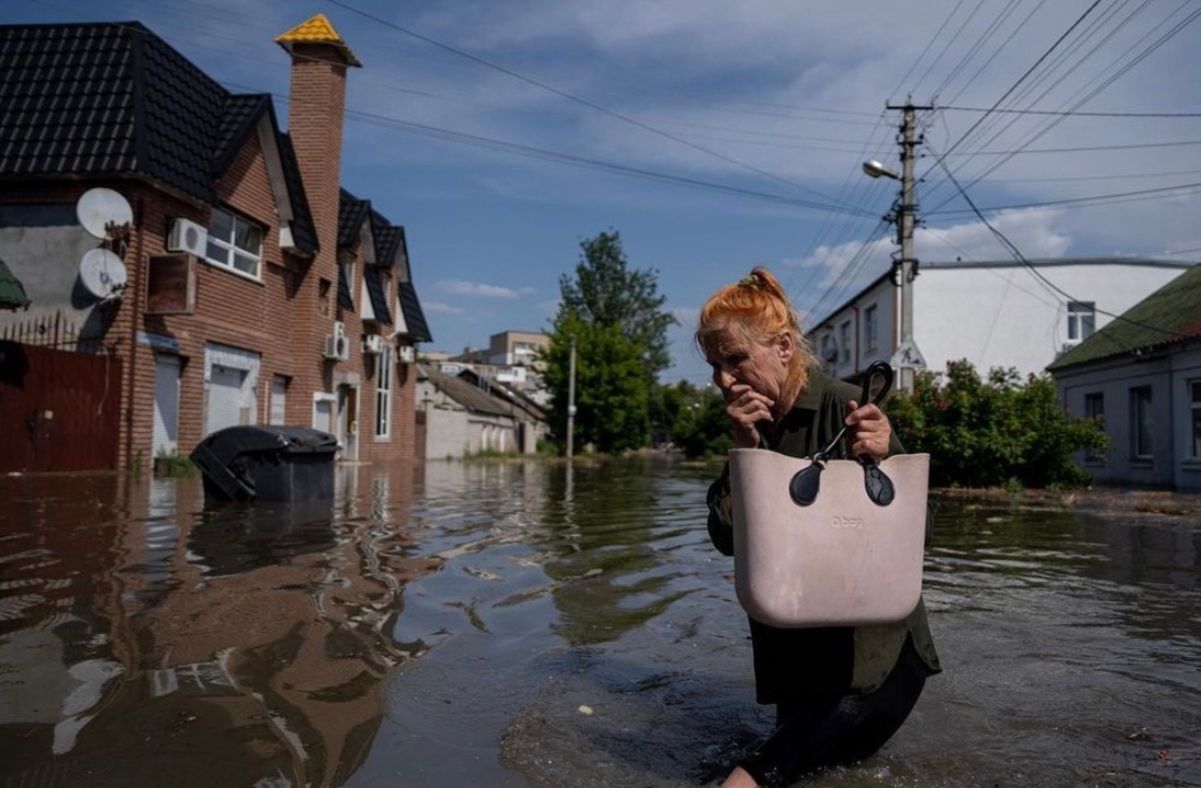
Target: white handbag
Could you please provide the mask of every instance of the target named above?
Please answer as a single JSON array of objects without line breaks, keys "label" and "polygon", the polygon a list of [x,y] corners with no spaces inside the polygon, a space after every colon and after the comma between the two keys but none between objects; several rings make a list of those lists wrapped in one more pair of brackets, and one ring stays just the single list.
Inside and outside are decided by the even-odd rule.
[{"label": "white handbag", "polygon": [[[845,427],[825,450],[803,460],[763,449],[733,449],[730,458],[736,590],[740,602],[753,619],[775,627],[861,626],[901,621],[916,608],[921,594],[929,466],[929,454],[898,455],[881,461],[827,459],[846,433]],[[885,384],[873,401],[880,402],[891,384],[891,368],[879,362],[869,370],[867,380],[885,372]],[[868,400],[866,382],[861,402]]]}]

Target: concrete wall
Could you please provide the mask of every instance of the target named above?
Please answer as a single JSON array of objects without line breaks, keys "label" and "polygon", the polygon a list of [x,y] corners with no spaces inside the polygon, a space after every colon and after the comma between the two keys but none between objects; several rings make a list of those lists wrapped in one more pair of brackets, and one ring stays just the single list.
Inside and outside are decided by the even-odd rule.
[{"label": "concrete wall", "polygon": [[[897,310],[899,303],[899,292],[887,278],[871,287],[852,303],[832,315],[809,334],[810,341],[827,374],[839,378],[851,377],[877,360],[888,362],[897,346]],[[873,305],[876,309],[877,341],[874,349],[869,347],[866,313]],[[849,360],[844,360],[842,326],[849,323],[850,328]],[[826,359],[823,348],[832,348],[837,354],[833,362]]]},{"label": "concrete wall", "polygon": [[[111,310],[99,306],[99,300],[88,292],[79,281],[79,263],[85,252],[103,245],[101,241],[88,233],[79,224],[73,202],[64,203],[0,205],[0,256],[19,279],[32,303],[27,310],[16,312],[0,312],[0,329],[46,317],[60,316],[64,323],[65,333],[78,338],[81,346],[104,335]],[[76,350],[81,347],[64,345],[59,349]]]},{"label": "concrete wall", "polygon": [[[1015,367],[1023,374],[1040,373],[1059,355],[1068,341],[1066,299],[1047,290],[1024,266],[943,268],[931,266],[923,267],[914,287],[914,337],[930,369],[944,371],[947,361],[968,358],[982,373],[994,367]],[[1062,265],[1039,264],[1038,271],[1056,286],[1080,301],[1095,303],[1098,308],[1119,315],[1182,272],[1182,268],[1127,264],[1115,262]],[[1112,319],[1098,312],[1095,317],[1097,331]]]},{"label": "concrete wall", "polygon": [[[1038,282],[1027,268],[1015,265],[932,264],[922,267],[913,289],[914,339],[930,370],[944,371],[948,361],[967,358],[982,374],[994,367],[1016,367],[1021,374],[1040,373],[1061,354],[1067,342],[1067,300]],[[829,336],[840,353],[835,363],[822,362],[829,375],[848,379],[877,360],[888,361],[899,343],[899,291],[886,276],[808,332],[820,359],[824,338]],[[1052,283],[1081,302],[1093,302],[1097,308],[1119,315],[1184,271],[1178,264],[1149,265],[1114,260],[1060,264],[1039,263],[1037,269]],[[865,311],[873,304],[877,305],[880,341],[875,351],[867,349]],[[842,324],[849,322],[851,329],[850,360],[842,360]],[[1096,331],[1113,319],[1098,312],[1094,315]]]},{"label": "concrete wall", "polygon": [[[1071,415],[1083,418],[1085,397],[1091,394],[1101,394],[1104,402],[1104,428],[1111,442],[1108,450],[1096,458],[1077,457],[1078,462],[1095,478],[1105,483],[1169,487],[1187,490],[1201,490],[1201,457],[1193,456],[1190,382],[1201,380],[1201,348],[1194,347],[1156,355],[1145,360],[1133,360],[1128,357],[1095,363],[1085,368],[1058,373],[1056,379],[1062,401]],[[1151,386],[1153,456],[1149,461],[1132,456],[1132,427],[1131,390],[1141,386]]]}]

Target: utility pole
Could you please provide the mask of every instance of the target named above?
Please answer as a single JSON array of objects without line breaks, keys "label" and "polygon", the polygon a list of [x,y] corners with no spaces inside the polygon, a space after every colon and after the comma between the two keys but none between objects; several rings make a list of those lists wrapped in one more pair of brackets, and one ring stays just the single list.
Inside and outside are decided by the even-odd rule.
[{"label": "utility pole", "polygon": [[569,384],[567,418],[566,455],[569,465],[573,459],[574,425],[574,419],[576,411],[575,400],[576,354],[576,337],[572,336],[571,343],[569,369]]},{"label": "utility pole", "polygon": [[900,257],[894,261],[892,276],[894,284],[900,286],[900,343],[890,362],[900,373],[900,389],[909,392],[913,391],[915,370],[925,368],[926,364],[913,338],[913,281],[918,272],[918,261],[914,248],[914,232],[917,222],[917,204],[914,173],[917,157],[916,147],[921,143],[916,130],[916,110],[933,110],[931,105],[915,106],[911,100],[902,105],[886,104],[887,109],[902,111],[900,137],[902,172],[900,177],[901,189],[900,201],[895,216]]}]

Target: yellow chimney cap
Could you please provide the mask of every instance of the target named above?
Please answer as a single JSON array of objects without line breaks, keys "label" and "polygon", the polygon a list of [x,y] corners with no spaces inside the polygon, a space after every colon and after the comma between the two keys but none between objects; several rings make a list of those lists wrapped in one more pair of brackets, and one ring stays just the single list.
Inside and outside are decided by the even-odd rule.
[{"label": "yellow chimney cap", "polygon": [[357,59],[344,40],[337,32],[327,17],[322,13],[317,13],[313,17],[282,34],[274,40],[290,53],[294,52],[293,47],[297,44],[327,44],[336,48],[346,60],[348,65],[362,67],[361,62]]}]

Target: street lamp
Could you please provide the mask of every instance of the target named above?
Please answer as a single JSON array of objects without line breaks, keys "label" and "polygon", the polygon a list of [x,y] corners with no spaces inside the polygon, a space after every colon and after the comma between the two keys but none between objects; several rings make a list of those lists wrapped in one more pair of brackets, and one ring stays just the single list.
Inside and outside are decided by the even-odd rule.
[{"label": "street lamp", "polygon": [[897,226],[897,241],[900,247],[900,258],[894,259],[893,282],[900,285],[899,344],[890,360],[891,365],[899,370],[899,389],[912,392],[915,370],[925,368],[925,361],[917,347],[913,334],[913,280],[916,275],[918,261],[915,255],[913,239],[917,208],[914,171],[918,144],[915,111],[920,108],[907,101],[902,106],[886,105],[890,109],[903,109],[900,144],[902,169],[900,173],[876,160],[862,162],[863,173],[872,178],[886,177],[898,181],[901,187],[900,197],[895,210],[890,216]]},{"label": "street lamp", "polygon": [[862,163],[862,167],[865,174],[872,178],[887,177],[896,180],[901,180],[901,176],[896,172],[890,168],[876,160],[869,160]]}]

